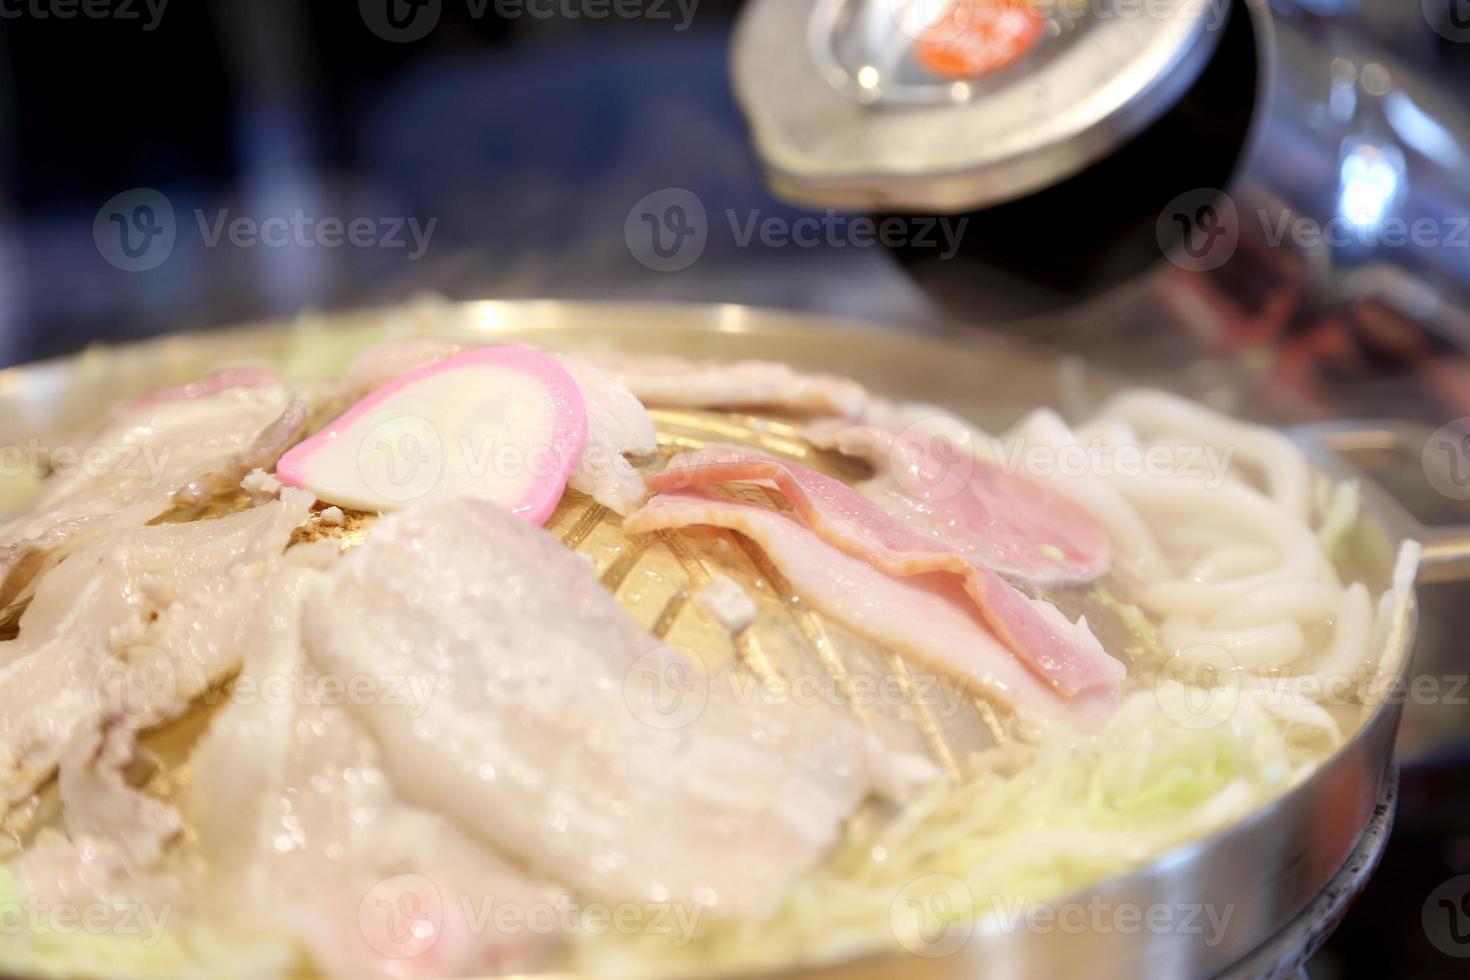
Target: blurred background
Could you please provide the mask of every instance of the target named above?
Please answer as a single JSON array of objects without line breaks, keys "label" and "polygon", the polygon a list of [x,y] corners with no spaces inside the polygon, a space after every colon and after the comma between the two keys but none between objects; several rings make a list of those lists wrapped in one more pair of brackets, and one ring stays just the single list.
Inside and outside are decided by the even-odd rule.
[{"label": "blurred background", "polygon": [[[976,158],[963,192],[936,206],[967,116],[1032,72],[1068,72],[1074,50],[1119,73],[1140,69],[1100,41],[1111,28],[1054,5],[1042,22],[930,51],[929,72],[979,78],[936,87],[862,62],[848,80],[880,103],[859,117],[784,79],[806,54],[802,32],[782,32],[771,3],[703,0],[0,0],[0,367],[179,330],[438,296],[752,303],[877,320],[896,329],[1007,337],[1284,424],[1385,416],[1433,428],[1470,415],[1470,0],[1213,0],[1207,25],[1187,38],[1148,32],[1138,49],[1164,53],[1118,124],[1064,134],[1021,131],[1036,147],[1018,169]],[[1470,869],[1470,697],[1464,586],[1426,587],[1418,672],[1437,679],[1442,696],[1407,706],[1401,814],[1380,873],[1310,970],[1314,978],[1469,973],[1470,938],[1450,951],[1428,942],[1420,916],[1431,890]],[[1470,523],[1470,468],[1449,488],[1395,480],[1387,463],[1382,480],[1425,525]],[[934,100],[929,130],[903,130],[901,151],[858,126],[895,124],[905,102]],[[831,51],[838,76],[873,38],[841,21]],[[874,156],[862,182],[831,178],[866,152]],[[827,138],[793,152],[790,118]],[[1057,144],[1079,148],[1067,165],[1050,170]]]}]

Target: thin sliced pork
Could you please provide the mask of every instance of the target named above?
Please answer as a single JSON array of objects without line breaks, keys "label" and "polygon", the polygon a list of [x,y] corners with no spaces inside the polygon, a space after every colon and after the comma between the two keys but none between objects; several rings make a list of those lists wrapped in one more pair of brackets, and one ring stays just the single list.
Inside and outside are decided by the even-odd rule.
[{"label": "thin sliced pork", "polygon": [[929,572],[895,579],[867,562],[834,548],[788,515],[759,506],[700,493],[660,493],[624,523],[625,530],[633,534],[695,526],[721,527],[738,532],[758,543],[802,598],[836,621],[933,671],[959,679],[974,693],[1013,708],[1028,710],[1087,728],[1097,728],[1118,704],[1116,688],[1094,687],[1071,699],[1063,698],[1001,645],[984,621],[956,575]]},{"label": "thin sliced pork", "polygon": [[[834,843],[845,820],[881,779],[868,737],[848,718],[818,707],[757,699],[745,704],[725,674],[707,677],[685,653],[662,644],[630,619],[587,566],[553,536],[474,500],[411,509],[387,517],[308,594],[304,623],[309,655],[322,671],[345,679],[367,672],[445,678],[422,717],[388,704],[353,705],[381,747],[387,770],[407,797],[445,812],[531,867],[602,901],[658,904],[676,915],[765,916],[802,873],[816,864]],[[670,690],[668,679],[689,682]]]},{"label": "thin sliced pork", "polygon": [[74,842],[85,840],[104,841],[119,850],[129,870],[148,870],[157,863],[165,847],[182,832],[181,816],[171,806],[137,788],[147,781],[157,762],[137,745],[135,732],[101,721],[77,726],[59,765],[58,788],[67,833]]},{"label": "thin sliced pork", "polygon": [[871,424],[852,425],[828,421],[808,425],[802,432],[812,444],[869,461],[878,475],[861,485],[862,492],[924,534],[946,543],[1002,575],[1042,587],[1086,583],[1104,576],[1111,564],[1112,547],[1106,530],[1085,510],[1038,483],[1009,473],[955,445],[954,433],[926,431],[917,423],[899,431]]},{"label": "thin sliced pork", "polygon": [[1095,690],[1117,696],[1126,668],[1107,654],[1087,629],[1085,620],[1072,625],[1051,604],[1026,597],[987,566],[913,527],[841,481],[796,464],[737,447],[713,446],[674,458],[666,470],[647,481],[655,492],[705,488],[728,482],[768,482],[776,486],[808,527],[827,543],[891,575],[902,577],[940,572],[958,575],[986,623],[1003,644],[1048,685],[1067,698]]},{"label": "thin sliced pork", "polygon": [[249,640],[248,617],[295,529],[305,521],[313,500],[309,494],[287,490],[281,500],[219,519],[118,530],[98,536],[43,578],[13,640],[0,643],[0,807],[18,802],[54,771],[65,745],[77,729],[107,719],[136,731],[181,713],[194,697],[236,670]]},{"label": "thin sliced pork", "polygon": [[297,937],[323,974],[356,977],[477,976],[535,970],[548,949],[563,940],[572,900],[560,889],[535,882],[437,815],[403,802],[383,768],[377,747],[343,705],[349,695],[421,706],[433,687],[413,692],[398,687],[406,678],[377,673],[358,675],[353,688],[329,688],[304,657],[300,632],[302,599],[322,573],[312,566],[327,550],[308,556],[299,549],[288,558],[253,619],[255,639],[231,700],[216,716],[194,755],[196,818],[212,916],[243,929]]},{"label": "thin sliced pork", "polygon": [[216,494],[234,489],[253,468],[268,468],[299,437],[305,425],[306,403],[292,397],[278,376],[265,370],[240,369],[223,372],[187,385],[164,389],[116,407],[105,421],[70,445],[50,447],[47,456],[52,472],[44,482],[40,497],[26,514],[0,528],[0,610],[24,596],[40,571],[93,535],[120,528],[143,526],[178,505],[200,505]]}]

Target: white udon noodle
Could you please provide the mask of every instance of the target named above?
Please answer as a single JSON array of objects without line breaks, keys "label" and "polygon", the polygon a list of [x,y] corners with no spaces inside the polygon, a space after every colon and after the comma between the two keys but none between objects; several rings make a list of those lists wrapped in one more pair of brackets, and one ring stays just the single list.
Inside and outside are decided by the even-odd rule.
[{"label": "white udon noodle", "polygon": [[[1316,476],[1301,452],[1281,433],[1228,418],[1179,397],[1156,391],[1131,389],[1107,401],[1090,420],[1072,429],[1051,409],[1036,410],[997,440],[934,409],[915,405],[878,407],[879,420],[967,447],[977,457],[1012,470],[1039,446],[1057,458],[1069,452],[1082,459],[1125,451],[1134,459],[1165,458],[1182,464],[1162,474],[1153,465],[1120,472],[1117,466],[1020,471],[1093,515],[1108,532],[1115,549],[1114,573],[1157,626],[1170,677],[1207,684],[1207,665],[1295,733],[1339,743],[1343,733],[1327,705],[1355,704],[1389,639],[1389,620],[1398,608],[1398,593],[1408,589],[1418,548],[1409,543],[1394,586],[1376,607],[1364,583],[1342,583],[1312,524],[1322,519],[1312,497]],[[1212,474],[1205,453],[1224,466]]]}]

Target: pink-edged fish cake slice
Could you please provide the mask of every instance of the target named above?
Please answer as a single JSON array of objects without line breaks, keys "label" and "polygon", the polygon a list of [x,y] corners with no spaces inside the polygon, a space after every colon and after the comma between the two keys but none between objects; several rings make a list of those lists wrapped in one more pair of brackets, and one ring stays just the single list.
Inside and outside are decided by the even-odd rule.
[{"label": "pink-edged fish cake slice", "polygon": [[576,382],[556,360],[538,351],[514,347],[476,348],[403,375],[366,396],[325,429],[295,447],[280,460],[276,475],[283,484],[307,489],[324,502],[363,511],[388,511],[428,500],[473,497],[492,502],[531,523],[544,525],[564,493],[567,478],[581,455],[587,436],[587,412]]}]

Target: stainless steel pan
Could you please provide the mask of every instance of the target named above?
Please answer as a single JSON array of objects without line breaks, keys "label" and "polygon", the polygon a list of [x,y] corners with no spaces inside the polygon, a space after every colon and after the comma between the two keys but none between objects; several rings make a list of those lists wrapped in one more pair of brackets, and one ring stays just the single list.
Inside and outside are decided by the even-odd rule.
[{"label": "stainless steel pan", "polygon": [[[371,311],[171,337],[0,372],[0,446],[81,425],[117,398],[193,377],[224,362],[272,361],[321,378],[341,368],[351,353],[388,332],[452,332],[500,340],[530,340],[565,349],[597,345],[698,357],[763,357],[854,377],[886,395],[941,403],[988,427],[1000,428],[1040,403],[1067,408],[1080,394],[1103,395],[1118,379],[1098,377],[1062,385],[1056,364],[998,341],[959,343],[793,314],[733,306],[662,306],[532,302],[476,302],[409,310]],[[1356,851],[1380,799],[1391,795],[1394,742],[1402,707],[1393,699],[1377,707],[1358,733],[1307,781],[1237,825],[1160,855],[1146,865],[1065,900],[1060,906],[1116,910],[1161,908],[1178,918],[1195,908],[1230,914],[1224,931],[1128,927],[1121,917],[1108,929],[1013,928],[982,922],[934,957],[872,957],[841,965],[842,975],[928,977],[983,975],[995,977],[1213,976],[1229,971],[1305,909]],[[1465,529],[1427,531],[1385,493],[1371,487],[1364,499],[1380,545],[1373,573],[1386,582],[1395,542],[1412,535],[1428,538],[1435,577],[1464,577],[1470,569]],[[1351,471],[1356,446],[1399,446],[1418,460],[1423,434],[1389,426],[1340,425],[1297,433],[1324,466],[1340,474]],[[1415,605],[1402,603],[1384,656],[1406,678],[1415,632]]]}]

